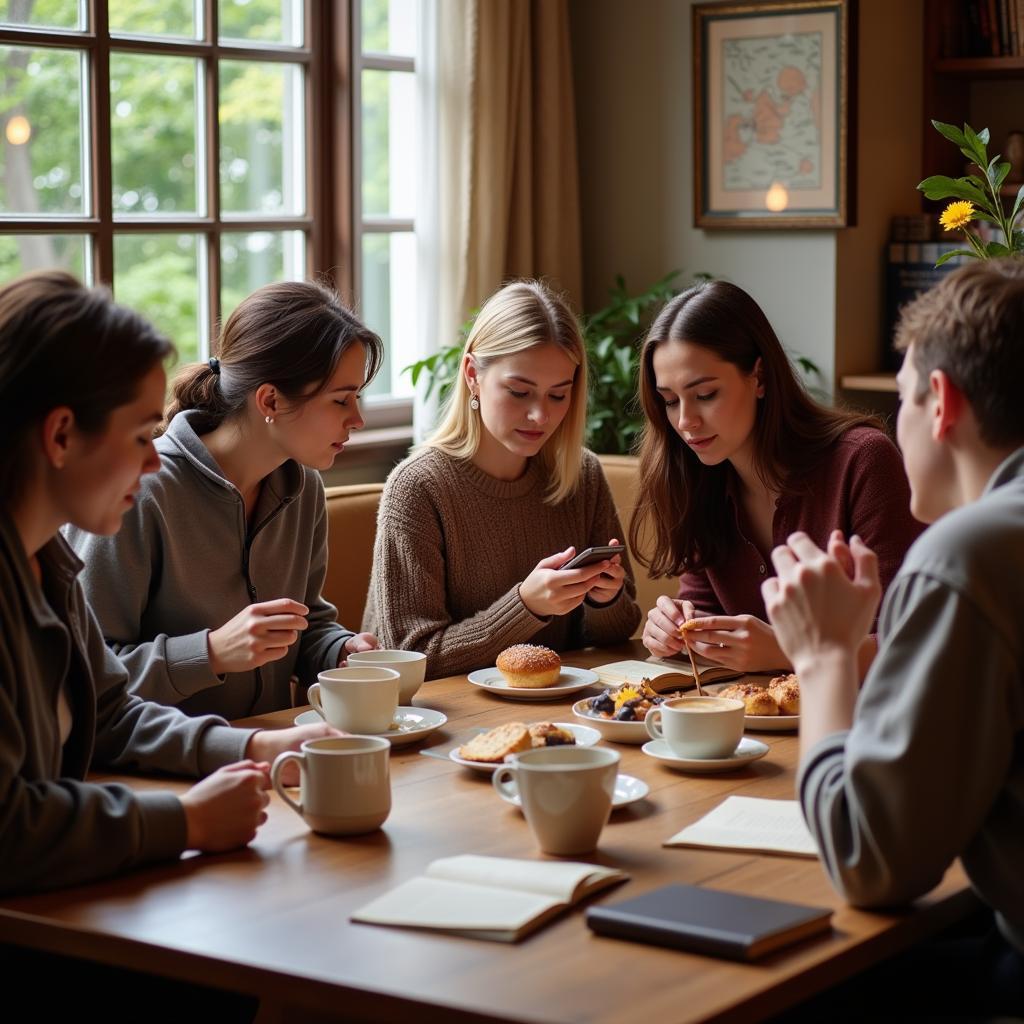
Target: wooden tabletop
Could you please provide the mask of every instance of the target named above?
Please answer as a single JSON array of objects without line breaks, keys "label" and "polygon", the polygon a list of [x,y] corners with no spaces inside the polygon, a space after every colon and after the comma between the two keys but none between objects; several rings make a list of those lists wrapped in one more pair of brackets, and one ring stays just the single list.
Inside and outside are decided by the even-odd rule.
[{"label": "wooden tabletop", "polygon": [[[367,836],[339,840],[317,836],[274,795],[268,820],[249,849],[229,855],[197,856],[102,883],[0,902],[0,940],[258,994],[267,1001],[349,1019],[399,1020],[608,1021],[750,1021],[769,1017],[960,918],[976,906],[959,865],[909,912],[873,915],[848,908],[836,897],[817,861],[664,847],[661,842],[732,794],[793,799],[797,756],[796,735],[759,733],[772,749],[765,758],[729,775],[695,776],[673,772],[632,746],[613,745],[622,755],[621,770],[645,780],[652,790],[647,800],[614,813],[591,860],[626,870],[632,881],[596,898],[612,901],[676,881],[835,908],[832,935],[776,954],[750,966],[594,936],[576,907],[517,945],[349,923],[349,913],[398,883],[421,874],[431,860],[460,852],[541,859],[523,817],[493,793],[489,777],[419,753],[427,744],[441,746],[473,728],[511,721],[572,720],[570,699],[534,704],[503,701],[456,677],[425,683],[415,703],[445,712],[449,725],[425,743],[392,751],[393,810],[382,830]],[[642,653],[636,645],[580,653],[565,660],[582,668]],[[186,787],[177,782],[123,778],[138,789]],[[268,727],[290,724],[294,711],[248,721]]]}]

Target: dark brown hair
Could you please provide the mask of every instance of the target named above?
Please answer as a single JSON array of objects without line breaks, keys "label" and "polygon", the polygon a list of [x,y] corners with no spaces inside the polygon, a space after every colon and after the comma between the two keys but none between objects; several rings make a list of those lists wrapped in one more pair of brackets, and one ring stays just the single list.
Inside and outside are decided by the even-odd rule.
[{"label": "dark brown hair", "polygon": [[1015,258],[974,262],[951,273],[937,286],[919,296],[903,309],[896,333],[895,347],[902,352],[914,344],[913,361],[918,374],[918,390],[913,400],[920,403],[929,390],[929,376],[935,368],[945,372],[970,403],[983,442],[997,448],[1024,442],[1024,410],[1018,389],[1024,376],[1024,260]]},{"label": "dark brown hair", "polygon": [[383,342],[343,305],[337,293],[322,284],[307,281],[274,283],[260,288],[243,300],[232,313],[222,331],[218,347],[219,368],[216,372],[208,362],[184,367],[174,379],[172,399],[165,415],[166,424],[181,410],[199,409],[207,415],[206,430],[243,411],[249,395],[264,383],[270,383],[291,401],[301,403],[325,388],[341,356],[352,344],[361,343],[366,349],[365,382],[371,381],[383,361]]},{"label": "dark brown hair", "polygon": [[670,300],[657,316],[643,343],[640,360],[640,398],[646,420],[639,445],[640,469],[639,500],[630,527],[631,549],[654,576],[668,576],[712,566],[722,557],[727,536],[722,525],[728,521],[727,484],[732,470],[728,463],[705,467],[671,426],[656,387],[652,356],[659,345],[683,343],[698,344],[750,375],[760,357],[764,397],[758,401],[754,429],[754,469],[766,487],[780,492],[798,490],[796,481],[819,461],[841,435],[856,425],[881,426],[875,418],[826,408],[812,399],[801,385],[783,348],[761,308],[744,290],[726,281],[703,282]]},{"label": "dark brown hair", "polygon": [[25,274],[0,288],[0,437],[0,491],[7,502],[26,478],[29,454],[28,434],[53,409],[64,406],[71,408],[78,429],[89,435],[103,431],[113,410],[134,400],[144,377],[174,351],[169,341],[136,312],[114,303],[105,288],[87,288],[71,275],[56,269]]}]

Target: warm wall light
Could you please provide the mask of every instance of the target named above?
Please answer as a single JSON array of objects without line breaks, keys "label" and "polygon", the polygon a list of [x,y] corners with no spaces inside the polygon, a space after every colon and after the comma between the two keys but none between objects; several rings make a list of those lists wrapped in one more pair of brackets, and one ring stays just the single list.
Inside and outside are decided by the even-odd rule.
[{"label": "warm wall light", "polygon": [[27,118],[22,115],[15,115],[8,120],[5,133],[7,141],[12,145],[24,145],[29,139],[32,131],[31,126]]},{"label": "warm wall light", "polygon": [[765,201],[765,205],[768,210],[772,212],[782,212],[788,207],[789,197],[787,189],[780,182],[773,182],[766,194]]}]

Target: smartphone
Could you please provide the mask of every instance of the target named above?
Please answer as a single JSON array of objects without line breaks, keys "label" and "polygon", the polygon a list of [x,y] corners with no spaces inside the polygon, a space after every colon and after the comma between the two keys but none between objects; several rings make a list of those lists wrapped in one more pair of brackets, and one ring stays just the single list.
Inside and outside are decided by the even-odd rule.
[{"label": "smartphone", "polygon": [[574,569],[594,564],[612,557],[615,555],[624,553],[625,549],[624,545],[607,545],[590,547],[580,552],[566,563],[558,568],[563,569]]}]

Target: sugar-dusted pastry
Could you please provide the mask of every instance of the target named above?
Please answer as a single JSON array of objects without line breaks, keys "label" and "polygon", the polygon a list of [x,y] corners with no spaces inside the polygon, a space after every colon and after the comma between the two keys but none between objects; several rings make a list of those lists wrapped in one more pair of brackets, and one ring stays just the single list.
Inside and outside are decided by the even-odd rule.
[{"label": "sugar-dusted pastry", "polygon": [[576,739],[573,733],[550,722],[543,722],[529,726],[529,732],[533,747],[567,745],[575,745]]},{"label": "sugar-dusted pastry", "polygon": [[735,683],[720,690],[716,696],[740,699],[744,702],[746,715],[762,717],[779,715],[779,708],[778,703],[766,689],[750,683]]},{"label": "sugar-dusted pastry", "polygon": [[466,760],[488,763],[501,763],[507,755],[532,748],[531,734],[524,723],[507,723],[473,737],[470,741],[459,748],[458,755]]},{"label": "sugar-dusted pastry", "polygon": [[524,688],[541,688],[553,685],[558,681],[561,671],[561,660],[555,652],[544,646],[525,644],[518,644],[506,649],[499,654],[496,660],[496,666],[510,686]]},{"label": "sugar-dusted pastry", "polygon": [[769,692],[779,705],[780,713],[784,715],[800,715],[800,692],[798,680],[795,674],[784,675],[772,678],[768,687]]}]

